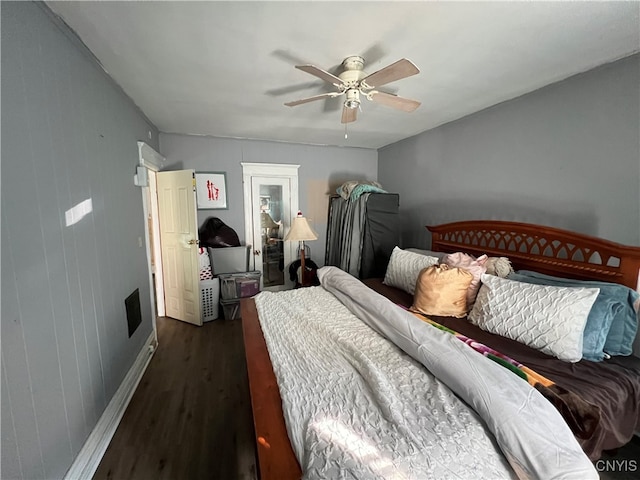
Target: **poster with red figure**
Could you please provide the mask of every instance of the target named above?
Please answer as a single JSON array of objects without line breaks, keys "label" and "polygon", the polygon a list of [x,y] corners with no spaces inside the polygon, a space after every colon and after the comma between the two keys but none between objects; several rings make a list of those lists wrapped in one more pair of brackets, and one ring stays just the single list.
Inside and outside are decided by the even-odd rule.
[{"label": "poster with red figure", "polygon": [[226,172],[203,172],[201,173],[196,173],[196,187],[197,209],[228,209],[227,201],[226,176]]}]

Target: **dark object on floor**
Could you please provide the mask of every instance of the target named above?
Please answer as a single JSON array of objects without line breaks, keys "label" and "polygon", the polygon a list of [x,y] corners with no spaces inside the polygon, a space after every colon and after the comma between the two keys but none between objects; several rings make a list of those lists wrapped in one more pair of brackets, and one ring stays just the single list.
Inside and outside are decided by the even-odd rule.
[{"label": "dark object on floor", "polygon": [[209,217],[199,229],[199,238],[201,247],[210,247],[214,248],[227,247],[235,247],[241,245],[237,234],[234,229],[225,224],[223,221],[216,217]]},{"label": "dark object on floor", "polygon": [[301,260],[299,259],[295,261],[290,264],[289,269],[290,280],[295,282],[295,286],[296,288],[304,284],[304,286],[316,286],[320,284],[317,274],[318,267],[316,263],[312,260],[307,258],[305,261],[305,282],[301,282],[298,276],[298,272],[300,268],[301,264]]}]

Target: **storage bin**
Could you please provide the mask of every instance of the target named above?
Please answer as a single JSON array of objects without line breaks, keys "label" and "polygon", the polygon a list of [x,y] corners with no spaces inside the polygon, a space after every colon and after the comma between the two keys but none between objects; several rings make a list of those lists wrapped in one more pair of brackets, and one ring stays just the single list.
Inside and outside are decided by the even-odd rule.
[{"label": "storage bin", "polygon": [[211,321],[217,319],[219,314],[220,283],[218,277],[210,280],[200,280],[200,287],[201,309],[201,314],[203,322]]},{"label": "storage bin", "polygon": [[241,246],[237,247],[230,247],[214,248],[208,247],[208,252],[212,274],[217,275],[228,273],[245,272],[249,270],[250,246]]},{"label": "storage bin", "polygon": [[260,277],[261,273],[258,271],[251,271],[248,272],[220,274],[218,277],[220,281],[221,296],[223,300],[230,300],[248,297],[255,295],[260,292]]},{"label": "storage bin", "polygon": [[222,305],[224,317],[226,320],[237,319],[241,318],[240,313],[240,302],[239,298],[234,300],[221,300],[220,302]]}]

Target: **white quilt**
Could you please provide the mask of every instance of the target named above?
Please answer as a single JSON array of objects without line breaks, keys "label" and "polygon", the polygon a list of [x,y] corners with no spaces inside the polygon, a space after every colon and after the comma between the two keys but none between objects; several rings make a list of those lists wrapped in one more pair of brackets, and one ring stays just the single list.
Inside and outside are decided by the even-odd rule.
[{"label": "white quilt", "polygon": [[[289,437],[306,478],[412,478],[417,479],[438,478],[513,478],[515,474],[497,444],[511,441],[525,445],[507,446],[507,456],[520,477],[559,478],[597,478],[597,474],[560,417],[561,426],[549,428],[558,418],[540,406],[537,392],[516,376],[487,360],[456,339],[420,321],[338,269],[324,267],[319,273],[324,286],[275,293],[263,292],[255,298],[261,324],[280,390]],[[440,359],[448,357],[444,349],[450,348],[448,355],[458,355],[461,347],[480,359],[471,366],[471,373],[456,380],[462,384],[481,375],[486,367],[493,376],[504,374],[508,385],[515,379],[533,406],[520,403],[522,396],[516,395],[515,407],[550,418],[537,420],[541,428],[521,427],[515,424],[504,431],[496,424],[518,422],[507,407],[503,420],[487,423],[498,432],[489,433],[482,418],[422,364],[435,372],[448,369]],[[433,348],[438,354],[422,358],[406,346],[410,338],[423,329],[436,338]],[[372,327],[381,332],[386,328],[371,322],[366,312],[355,315],[326,288],[342,298],[354,312],[362,309],[383,315],[392,327],[381,336]],[[478,407],[482,415],[501,407],[498,400],[485,390],[478,398],[479,403],[496,400],[495,406]],[[412,331],[401,333],[398,343],[419,361],[408,355],[385,337],[402,330],[408,324]],[[528,446],[526,435],[540,435],[542,430],[552,446],[540,449],[542,438],[533,438]],[[513,435],[512,429],[525,431],[524,436]],[[430,349],[427,338],[420,347]],[[344,295],[353,288],[355,296]],[[463,399],[468,392],[457,391]]]}]

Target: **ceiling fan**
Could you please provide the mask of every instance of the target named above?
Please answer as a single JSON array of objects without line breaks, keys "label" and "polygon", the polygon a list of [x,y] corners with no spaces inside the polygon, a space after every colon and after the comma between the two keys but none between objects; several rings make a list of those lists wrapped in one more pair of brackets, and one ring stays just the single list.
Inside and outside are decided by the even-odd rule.
[{"label": "ceiling fan", "polygon": [[337,76],[313,65],[297,65],[296,68],[319,78],[334,85],[338,91],[325,93],[286,103],[284,104],[291,107],[310,102],[327,98],[334,98],[345,94],[345,99],[343,105],[341,123],[348,123],[356,121],[362,97],[374,102],[407,112],[411,112],[420,106],[420,102],[377,90],[381,86],[419,73],[419,69],[409,60],[403,58],[371,74],[367,74],[363,70],[365,60],[359,56],[349,56],[342,61],[343,72]]}]

